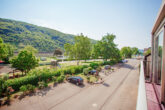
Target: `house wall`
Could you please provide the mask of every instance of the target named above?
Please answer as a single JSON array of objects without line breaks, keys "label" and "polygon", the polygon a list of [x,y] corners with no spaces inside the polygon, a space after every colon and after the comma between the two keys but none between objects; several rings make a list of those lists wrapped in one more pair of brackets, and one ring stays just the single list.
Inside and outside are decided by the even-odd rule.
[{"label": "house wall", "polygon": [[[154,26],[152,30],[152,47],[151,51],[152,57],[151,56],[152,60],[151,65],[151,70],[152,82],[156,84],[160,83],[159,82],[159,79],[161,79],[161,102],[164,103],[165,103],[165,0],[162,0],[162,4],[158,13],[158,15],[155,22]],[[163,33],[163,45],[162,54],[162,58],[161,61],[158,55],[158,47],[159,41],[158,43],[159,36],[162,31]],[[161,62],[163,63],[160,63]],[[163,68],[160,68],[161,67]]]},{"label": "house wall", "polygon": [[[165,26],[164,24],[160,32],[159,33],[159,34],[157,34],[153,35],[152,40],[153,41],[152,44],[152,57],[150,58],[152,58],[151,62],[152,60],[151,67],[151,71],[153,75],[152,80],[153,83],[157,84],[161,84],[161,102],[165,103]],[[159,53],[158,46],[160,34],[162,32],[163,32],[163,43],[162,56],[162,60],[159,56]],[[165,24],[165,22],[163,21],[161,22]]]}]

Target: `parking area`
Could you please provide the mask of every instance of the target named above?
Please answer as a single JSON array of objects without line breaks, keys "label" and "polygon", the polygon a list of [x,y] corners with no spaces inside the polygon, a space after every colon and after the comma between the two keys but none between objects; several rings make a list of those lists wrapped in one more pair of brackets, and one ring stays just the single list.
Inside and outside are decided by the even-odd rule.
[{"label": "parking area", "polygon": [[21,99],[17,99],[10,104],[12,105],[0,108],[2,110],[135,110],[136,106],[138,83],[139,70],[138,68],[139,64],[139,60],[129,60],[128,63],[113,67],[116,68],[114,72],[113,73],[108,75],[104,75],[104,73],[102,73],[104,78],[103,77],[104,83],[102,84],[96,84],[92,85],[85,83],[85,84],[81,86],[77,86],[73,84],[67,82],[53,86],[52,86],[41,91],[38,91],[34,94],[30,96],[26,96],[25,98]]}]

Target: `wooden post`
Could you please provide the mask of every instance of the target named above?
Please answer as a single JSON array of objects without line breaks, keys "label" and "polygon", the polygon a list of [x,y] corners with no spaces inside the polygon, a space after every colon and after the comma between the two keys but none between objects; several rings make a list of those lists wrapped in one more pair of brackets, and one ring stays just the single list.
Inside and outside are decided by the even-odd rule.
[{"label": "wooden post", "polygon": [[162,66],[161,79],[161,102],[165,104],[165,25],[163,31],[164,31],[163,34],[163,44],[162,57]]}]

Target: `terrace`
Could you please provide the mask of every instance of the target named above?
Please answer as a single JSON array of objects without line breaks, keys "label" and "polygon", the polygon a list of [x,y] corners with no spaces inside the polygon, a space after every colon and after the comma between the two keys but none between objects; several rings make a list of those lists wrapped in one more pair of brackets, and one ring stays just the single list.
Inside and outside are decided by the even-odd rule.
[{"label": "terrace", "polygon": [[144,61],[141,62],[141,67],[140,71],[139,84],[138,97],[136,110],[165,110],[164,104],[165,104],[165,62],[165,20],[165,0],[163,0],[156,20],[151,33],[152,35],[152,41],[151,54],[150,58],[149,55],[145,56]]}]

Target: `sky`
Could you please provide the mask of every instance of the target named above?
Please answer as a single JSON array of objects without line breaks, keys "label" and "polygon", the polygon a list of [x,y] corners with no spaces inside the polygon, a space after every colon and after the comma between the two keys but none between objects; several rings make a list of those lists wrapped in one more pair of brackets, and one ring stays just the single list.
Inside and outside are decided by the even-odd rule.
[{"label": "sky", "polygon": [[101,40],[102,36],[106,35],[107,33],[116,35],[115,43],[118,44],[118,47],[121,48],[125,46],[136,47],[143,49],[151,46],[151,31],[157,16],[162,0],[0,0],[0,18],[4,18],[22,21],[45,27],[51,28],[65,33],[77,35],[81,33],[90,38],[97,40]]}]

